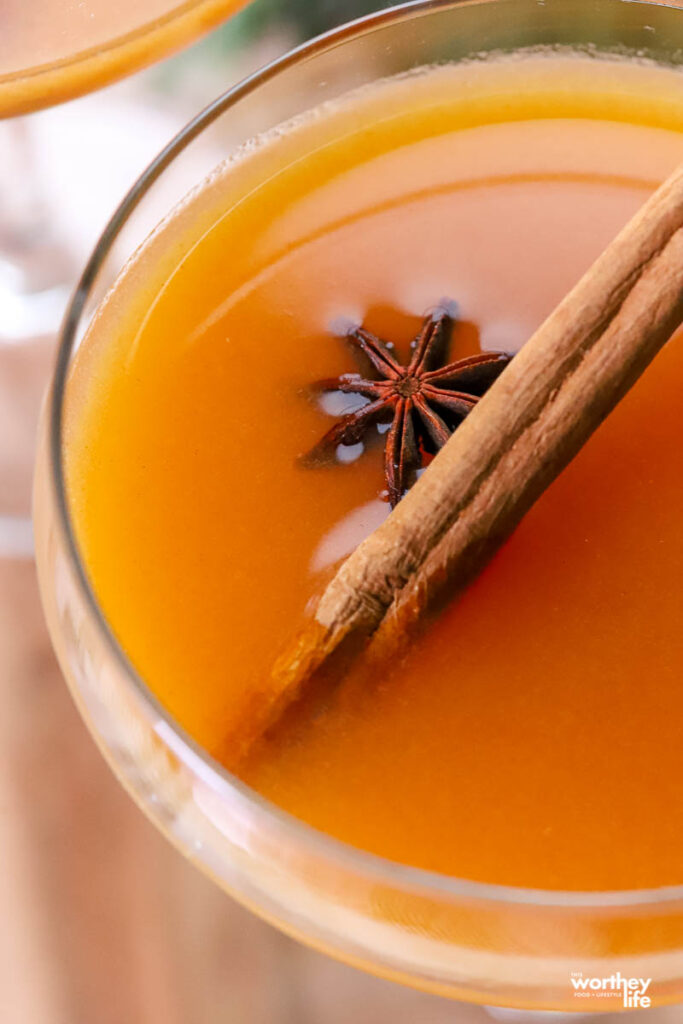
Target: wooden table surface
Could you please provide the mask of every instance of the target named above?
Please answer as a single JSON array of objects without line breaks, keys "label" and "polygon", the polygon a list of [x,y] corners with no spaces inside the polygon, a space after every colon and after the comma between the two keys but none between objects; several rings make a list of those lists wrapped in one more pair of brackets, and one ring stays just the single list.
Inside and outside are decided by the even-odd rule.
[{"label": "wooden table surface", "polygon": [[[427,996],[362,974],[297,945],[228,899],[166,843],[115,782],[76,713],[53,657],[39,607],[34,568],[29,562],[0,562],[0,1007],[0,1024],[381,1024],[492,1024],[484,1010]],[[683,1024],[683,1007],[673,1007],[646,1017],[657,1024]]]}]

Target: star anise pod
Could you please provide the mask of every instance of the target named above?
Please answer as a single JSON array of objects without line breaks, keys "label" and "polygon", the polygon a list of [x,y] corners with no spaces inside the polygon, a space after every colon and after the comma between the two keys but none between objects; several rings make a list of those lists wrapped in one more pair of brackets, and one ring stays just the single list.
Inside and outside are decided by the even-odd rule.
[{"label": "star anise pod", "polygon": [[390,422],[385,441],[384,470],[390,504],[394,508],[412,482],[415,471],[424,464],[426,457],[442,447],[456,428],[510,361],[511,354],[503,352],[485,352],[442,365],[446,356],[454,320],[444,308],[426,318],[418,335],[411,344],[412,354],[407,367],[397,361],[391,344],[381,340],[361,326],[351,329],[347,336],[356,354],[365,356],[376,373],[376,380],[352,373],[314,383],[311,387],[317,392],[339,392],[356,395],[368,400],[367,404],[342,417],[304,458],[308,464],[317,464],[334,456],[339,445],[356,445],[372,425]]}]

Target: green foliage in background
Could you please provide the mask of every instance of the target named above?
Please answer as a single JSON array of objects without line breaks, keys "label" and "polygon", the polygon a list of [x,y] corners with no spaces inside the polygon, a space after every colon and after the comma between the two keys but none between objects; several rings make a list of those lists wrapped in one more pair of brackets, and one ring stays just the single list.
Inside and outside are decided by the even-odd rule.
[{"label": "green foliage in background", "polygon": [[325,31],[343,22],[348,21],[389,4],[389,0],[383,4],[381,0],[256,0],[242,15],[242,31],[258,35],[270,25],[284,22],[295,28],[298,37],[303,40]]},{"label": "green foliage in background", "polygon": [[210,37],[213,49],[224,51],[248,45],[278,26],[288,29],[298,40],[303,41],[345,22],[390,5],[396,0],[253,0],[246,8]]}]

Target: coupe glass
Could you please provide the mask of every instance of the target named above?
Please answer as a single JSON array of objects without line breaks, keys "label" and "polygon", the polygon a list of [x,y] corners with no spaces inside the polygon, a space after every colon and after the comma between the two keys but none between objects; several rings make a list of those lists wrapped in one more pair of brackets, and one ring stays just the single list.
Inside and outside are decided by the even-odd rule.
[{"label": "coupe glass", "polygon": [[[41,430],[35,496],[36,545],[45,610],[59,659],[83,715],[115,772],[142,808],[176,846],[229,893],[290,934],[355,966],[445,996],[497,1006],[571,1011],[593,1009],[592,1001],[575,999],[571,972],[600,977],[614,973],[650,979],[653,1005],[683,999],[683,887],[647,891],[575,892],[528,890],[475,883],[388,862],[323,835],[271,805],[212,760],[167,713],[129,663],[98,606],[74,536],[63,476],[62,432],[65,385],[76,350],[109,287],[154,223],[196,184],[193,150],[201,136],[248,139],[364,83],[435,62],[457,61],[474,54],[560,44],[588,52],[631,53],[673,65],[683,61],[683,11],[659,5],[618,0],[485,0],[466,3],[429,0],[405,5],[346,26],[291,53],[218,99],[169,144],[130,192],[112,218],[84,272],[66,317],[56,371]],[[595,1009],[618,1008],[613,1000],[599,999]]]},{"label": "coupe glass", "polygon": [[35,149],[35,123],[30,117],[17,117],[94,90],[186,45],[245,4],[246,0],[101,0],[79,3],[56,0],[0,0],[0,558],[31,555],[30,493],[36,431],[42,392],[53,360],[55,338],[78,271],[69,244],[53,223],[47,206]]},{"label": "coupe glass", "polygon": [[248,0],[116,0],[89,0],[88,4],[56,2],[52,0],[3,0],[0,42],[0,118],[31,112],[93,90],[113,80],[124,76],[188,44],[223,20]]}]

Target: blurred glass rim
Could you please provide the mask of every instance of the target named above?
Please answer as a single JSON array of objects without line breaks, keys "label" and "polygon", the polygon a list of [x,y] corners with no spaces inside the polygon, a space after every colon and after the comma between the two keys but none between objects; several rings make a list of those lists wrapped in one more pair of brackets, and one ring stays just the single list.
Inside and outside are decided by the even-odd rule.
[{"label": "blurred glass rim", "polygon": [[[280,835],[300,843],[331,864],[383,885],[388,883],[424,897],[464,899],[474,903],[519,905],[573,909],[615,909],[683,901],[683,885],[643,889],[601,891],[545,890],[490,884],[454,877],[399,863],[354,847],[316,829],[268,801],[217,762],[171,716],[136,671],[111,630],[98,603],[81,559],[68,506],[62,456],[63,407],[71,357],[76,347],[78,328],[91,288],[122,227],[165,169],[192,141],[226,111],[294,65],[298,65],[390,25],[463,7],[528,6],[527,0],[414,0],[352,21],[299,46],[226,91],[188,123],[159,154],[125,196],[105,228],[83,272],[65,314],[53,378],[46,404],[50,481],[56,508],[56,522],[81,598],[109,652],[126,677],[160,736],[187,767],[192,769],[214,793],[244,802],[255,816],[277,830]],[[663,8],[677,13],[683,26],[683,9],[654,0],[598,0],[603,7],[657,10]],[[542,8],[547,0],[534,0]]]},{"label": "blurred glass rim", "polygon": [[[25,67],[20,67],[0,73],[0,88],[19,87],[29,89],[36,109],[52,105],[87,92],[92,88],[91,79],[101,85],[134,72],[190,44],[219,25],[226,19],[226,6],[230,0],[185,0],[170,7],[168,11],[129,30],[115,34],[105,42],[88,46],[66,56]],[[33,105],[22,103],[17,108],[16,113],[29,113],[33,111]],[[72,84],[71,76],[77,75],[82,80]],[[244,7],[250,0],[240,0]]]}]

